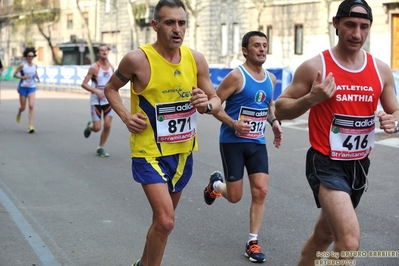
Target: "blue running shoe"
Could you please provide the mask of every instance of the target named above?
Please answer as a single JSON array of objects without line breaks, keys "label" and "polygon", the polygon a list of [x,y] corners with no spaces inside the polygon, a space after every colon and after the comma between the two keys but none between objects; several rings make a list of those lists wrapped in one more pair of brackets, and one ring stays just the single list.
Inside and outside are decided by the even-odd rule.
[{"label": "blue running shoe", "polygon": [[266,255],[261,251],[261,247],[258,244],[258,240],[252,240],[248,243],[246,244],[246,248],[245,255],[251,262],[260,263],[265,261],[266,259]]}]

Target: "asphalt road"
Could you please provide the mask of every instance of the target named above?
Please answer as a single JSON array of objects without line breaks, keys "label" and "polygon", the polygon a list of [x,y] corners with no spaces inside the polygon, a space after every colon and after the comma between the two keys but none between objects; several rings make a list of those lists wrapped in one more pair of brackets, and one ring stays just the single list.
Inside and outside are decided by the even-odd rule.
[{"label": "asphalt road", "polygon": [[[39,90],[36,94],[35,134],[28,134],[27,112],[23,113],[20,125],[15,120],[19,101],[14,86],[2,83],[0,110],[0,266],[127,266],[140,257],[148,227],[151,222],[151,209],[140,186],[132,180],[130,168],[128,133],[124,125],[116,115],[111,134],[105,148],[110,154],[110,158],[101,158],[95,155],[100,135],[93,133],[87,140],[83,136],[83,130],[90,117],[88,95]],[[219,198],[211,207],[204,204],[202,192],[212,171],[221,169],[218,147],[218,136],[219,122],[211,116],[201,114],[198,121],[200,149],[195,155],[195,167],[192,179],[184,192],[176,212],[176,223],[165,252],[163,265],[218,266],[252,265],[244,256],[244,245],[248,235],[248,216],[250,200],[248,183],[246,178],[243,199],[235,205]],[[284,123],[284,145],[278,150],[269,144],[270,177],[265,216],[259,236],[263,251],[268,255],[264,265],[296,265],[302,246],[312,230],[319,211],[315,206],[311,191],[304,175],[305,154],[309,146],[305,124],[301,119]],[[367,256],[354,258],[356,265],[384,266],[399,265],[399,258],[377,258],[368,256],[370,251],[399,251],[399,208],[398,179],[399,145],[376,145],[370,157],[372,162],[369,177],[369,188],[363,197],[357,211],[361,226],[361,245],[359,250],[366,252]],[[398,138],[380,134],[376,141]],[[266,138],[272,139],[270,129]]]}]

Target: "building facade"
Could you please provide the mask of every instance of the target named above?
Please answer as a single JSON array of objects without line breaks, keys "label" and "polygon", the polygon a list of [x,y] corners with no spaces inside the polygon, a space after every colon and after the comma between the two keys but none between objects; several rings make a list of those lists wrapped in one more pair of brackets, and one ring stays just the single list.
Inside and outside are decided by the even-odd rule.
[{"label": "building facade", "polygon": [[[62,59],[67,54],[64,49],[74,49],[81,57],[80,64],[90,64],[91,60],[89,47],[94,44],[105,43],[112,49],[109,58],[112,64],[117,65],[126,52],[142,44],[155,41],[156,36],[150,24],[156,0],[5,0],[0,0],[0,57],[5,65],[15,65],[20,62],[23,49],[27,46],[34,46],[38,50],[37,65],[50,65],[62,62],[66,63],[75,61]],[[266,67],[274,67],[297,66],[302,62],[336,43],[335,31],[332,26],[332,19],[341,1],[327,0],[185,0],[188,12],[188,27],[185,39],[185,44],[203,53],[209,64],[215,66],[230,67],[235,60],[244,60],[241,53],[241,38],[248,30],[260,30],[266,33],[269,39],[269,49]],[[370,35],[364,47],[368,51],[395,69],[399,69],[399,1],[381,1],[369,0],[368,4],[372,7],[374,19]],[[37,17],[45,12],[59,16],[56,20],[43,22],[40,30],[32,19],[29,25],[24,19],[29,16]],[[34,7],[35,15],[25,7]]]}]

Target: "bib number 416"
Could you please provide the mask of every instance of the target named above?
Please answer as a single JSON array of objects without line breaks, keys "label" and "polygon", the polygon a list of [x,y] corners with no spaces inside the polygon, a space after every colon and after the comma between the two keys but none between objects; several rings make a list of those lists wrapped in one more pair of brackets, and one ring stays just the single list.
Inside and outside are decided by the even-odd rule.
[{"label": "bib number 416", "polygon": [[353,149],[357,150],[359,149],[363,149],[367,148],[368,144],[368,135],[358,136],[353,137],[352,135],[348,135],[344,142],[343,143],[343,147],[347,148],[350,152]]}]

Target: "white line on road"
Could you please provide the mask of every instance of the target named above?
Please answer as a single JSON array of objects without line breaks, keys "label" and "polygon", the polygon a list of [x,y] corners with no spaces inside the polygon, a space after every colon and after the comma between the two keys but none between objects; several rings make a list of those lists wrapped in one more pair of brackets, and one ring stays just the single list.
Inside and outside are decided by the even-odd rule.
[{"label": "white line on road", "polygon": [[10,215],[12,219],[18,227],[40,260],[44,266],[60,266],[51,252],[46,246],[38,234],[37,234],[29,223],[19,211],[12,202],[3,191],[0,187],[0,201]]}]

